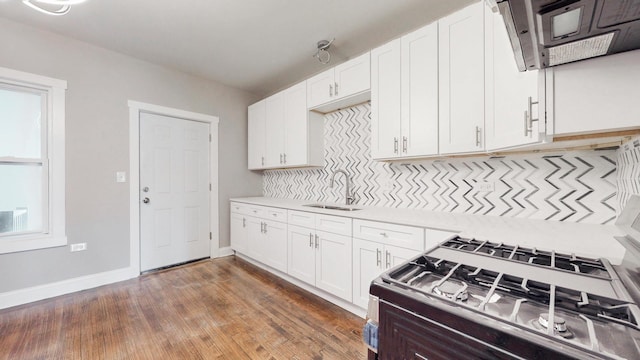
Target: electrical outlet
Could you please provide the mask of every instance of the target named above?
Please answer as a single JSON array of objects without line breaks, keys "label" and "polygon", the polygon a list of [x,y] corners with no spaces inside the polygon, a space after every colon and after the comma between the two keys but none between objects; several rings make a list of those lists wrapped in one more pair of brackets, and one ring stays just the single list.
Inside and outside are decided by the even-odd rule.
[{"label": "electrical outlet", "polygon": [[71,244],[70,247],[70,251],[73,252],[83,251],[87,249],[87,243],[78,243],[74,244]]},{"label": "electrical outlet", "polygon": [[116,182],[121,183],[127,182],[126,181],[126,172],[116,172]]},{"label": "electrical outlet", "polygon": [[475,183],[474,188],[476,191],[481,192],[493,192],[495,189],[495,183],[493,182],[483,181],[479,181]]}]

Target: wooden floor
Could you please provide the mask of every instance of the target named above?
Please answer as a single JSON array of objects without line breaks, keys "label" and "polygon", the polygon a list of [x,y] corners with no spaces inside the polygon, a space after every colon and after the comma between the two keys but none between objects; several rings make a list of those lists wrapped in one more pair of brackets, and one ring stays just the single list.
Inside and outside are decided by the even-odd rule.
[{"label": "wooden floor", "polygon": [[0,311],[0,359],[277,359],[366,359],[366,349],[361,340],[362,319],[306,292],[240,259],[228,257],[188,265],[142,276],[132,280]]}]

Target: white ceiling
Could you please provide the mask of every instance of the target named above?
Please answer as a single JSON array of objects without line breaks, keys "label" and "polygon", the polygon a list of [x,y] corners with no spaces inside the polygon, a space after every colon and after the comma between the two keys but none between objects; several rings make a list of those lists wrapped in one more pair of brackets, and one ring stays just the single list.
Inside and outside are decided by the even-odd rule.
[{"label": "white ceiling", "polygon": [[[72,8],[68,15],[54,17],[39,13],[22,4],[21,0],[0,0],[0,16],[87,42],[141,59],[213,80],[260,95],[267,95],[362,53],[478,0],[90,0]],[[332,62],[324,66],[311,56],[315,53],[317,40],[335,38],[335,43],[331,46]]]}]

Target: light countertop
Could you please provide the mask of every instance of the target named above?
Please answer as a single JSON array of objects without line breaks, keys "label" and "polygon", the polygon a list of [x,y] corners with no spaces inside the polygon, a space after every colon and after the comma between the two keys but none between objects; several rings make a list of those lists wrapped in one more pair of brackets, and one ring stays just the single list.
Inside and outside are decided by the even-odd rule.
[{"label": "light countertop", "polygon": [[[504,217],[437,212],[424,210],[363,206],[351,206],[362,210],[352,211],[331,210],[302,206],[315,203],[308,200],[301,200],[259,197],[249,197],[245,198],[234,198],[229,201],[242,203],[339,216],[357,219],[407,225],[456,232],[465,237],[527,247],[534,247],[540,250],[554,251],[564,253],[573,253],[578,256],[607,258],[614,265],[619,264],[624,256],[626,249],[613,237],[625,235],[622,229],[614,225],[586,224]],[[330,204],[342,206],[341,204]]]}]

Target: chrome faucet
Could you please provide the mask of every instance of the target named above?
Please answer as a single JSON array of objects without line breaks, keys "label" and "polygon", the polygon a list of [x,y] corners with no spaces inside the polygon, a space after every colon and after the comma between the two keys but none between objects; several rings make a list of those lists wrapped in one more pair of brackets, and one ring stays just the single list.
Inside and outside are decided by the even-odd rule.
[{"label": "chrome faucet", "polygon": [[351,189],[350,178],[348,174],[345,170],[339,169],[333,172],[330,183],[330,187],[333,188],[335,177],[337,173],[341,173],[344,174],[346,180],[345,199],[345,204],[347,205],[351,205],[354,200],[354,198],[351,193]]}]

